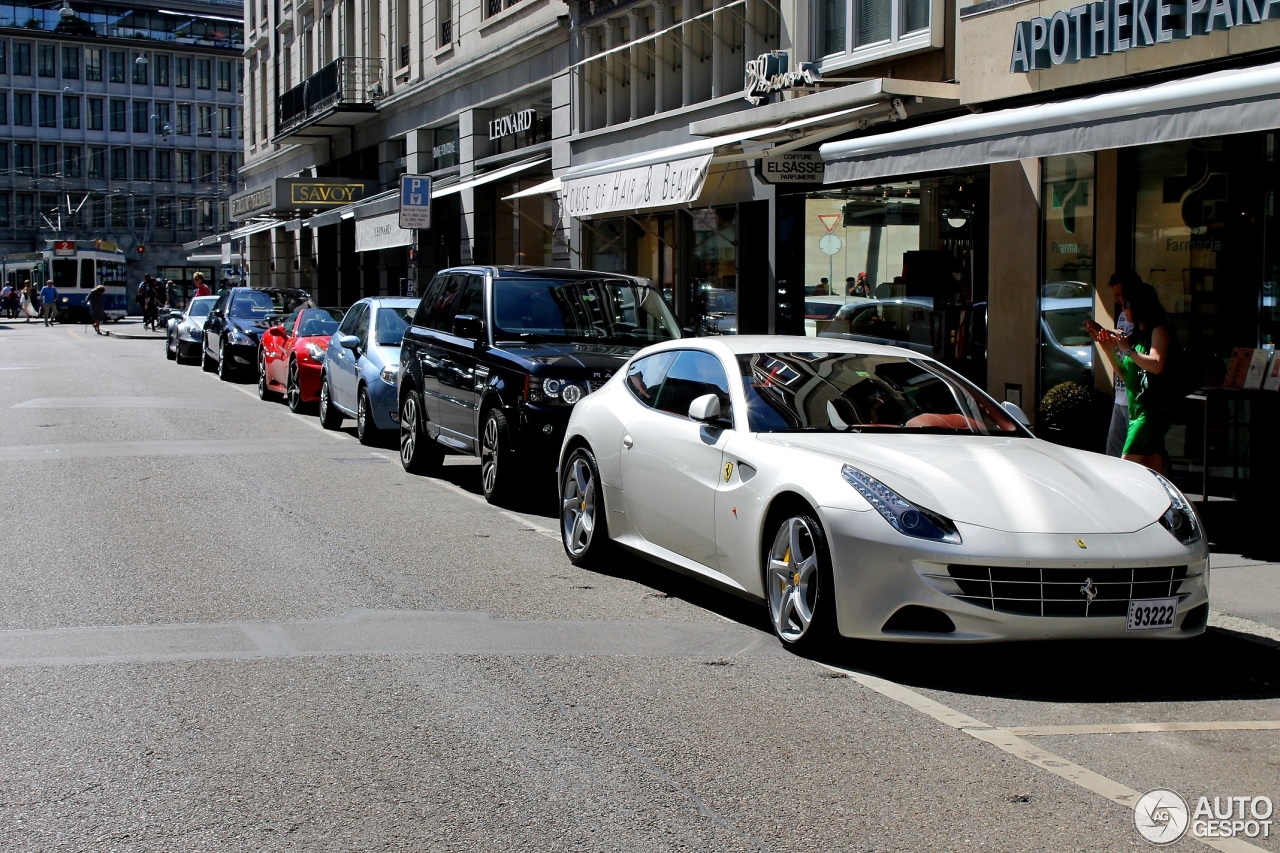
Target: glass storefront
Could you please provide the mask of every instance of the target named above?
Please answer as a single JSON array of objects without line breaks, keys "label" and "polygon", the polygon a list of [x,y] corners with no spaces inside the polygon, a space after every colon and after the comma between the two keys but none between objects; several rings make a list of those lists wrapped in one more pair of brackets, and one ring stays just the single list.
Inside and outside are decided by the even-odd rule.
[{"label": "glass storefront", "polygon": [[1092,153],[1047,157],[1042,162],[1042,279],[1039,297],[1039,400],[1049,390],[1064,382],[1075,381],[1089,388],[1093,385],[1093,345],[1085,329],[1085,322],[1094,316],[1095,270],[1095,157]]}]

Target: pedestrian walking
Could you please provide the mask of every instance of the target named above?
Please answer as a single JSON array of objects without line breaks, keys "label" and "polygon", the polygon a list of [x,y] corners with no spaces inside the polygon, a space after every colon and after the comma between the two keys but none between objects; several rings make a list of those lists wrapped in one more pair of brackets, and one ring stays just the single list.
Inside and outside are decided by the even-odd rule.
[{"label": "pedestrian walking", "polygon": [[[1112,410],[1105,448],[1106,455],[1121,457],[1128,430],[1128,396],[1126,384],[1122,372],[1116,368],[1114,375],[1114,393]],[[1115,272],[1107,283],[1113,295],[1116,319],[1116,329],[1127,337],[1133,330],[1133,326],[1122,307],[1125,300],[1125,283],[1134,276],[1121,272]]]},{"label": "pedestrian walking", "polygon": [[1121,303],[1125,318],[1134,326],[1130,332],[1104,329],[1095,323],[1086,324],[1090,335],[1123,374],[1127,395],[1128,427],[1121,455],[1125,459],[1137,462],[1160,474],[1164,469],[1165,437],[1172,424],[1174,414],[1144,390],[1167,368],[1175,344],[1168,317],[1154,289],[1134,273],[1126,273],[1122,280],[1124,297]]},{"label": "pedestrian walking", "polygon": [[102,323],[106,319],[105,304],[105,285],[99,284],[90,293],[88,299],[91,319],[95,332],[100,335],[105,334],[100,328]]},{"label": "pedestrian walking", "polygon": [[10,284],[6,283],[0,291],[0,311],[3,311],[5,317],[10,318],[16,318],[17,314],[18,294],[17,290]]},{"label": "pedestrian walking", "polygon": [[205,278],[202,272],[196,272],[193,277],[195,288],[194,296],[198,297],[211,295],[210,287],[205,282]]},{"label": "pedestrian walking", "polygon": [[57,304],[58,292],[52,279],[48,279],[44,287],[40,290],[41,310],[41,315],[46,326],[50,326],[57,318]]},{"label": "pedestrian walking", "polygon": [[38,316],[32,304],[31,287],[29,281],[25,282],[20,295],[20,313],[25,317],[24,322],[29,323],[32,318]]},{"label": "pedestrian walking", "polygon": [[147,274],[139,286],[138,299],[142,306],[143,324],[145,329],[154,331],[158,312],[158,304],[156,282],[152,275]]}]

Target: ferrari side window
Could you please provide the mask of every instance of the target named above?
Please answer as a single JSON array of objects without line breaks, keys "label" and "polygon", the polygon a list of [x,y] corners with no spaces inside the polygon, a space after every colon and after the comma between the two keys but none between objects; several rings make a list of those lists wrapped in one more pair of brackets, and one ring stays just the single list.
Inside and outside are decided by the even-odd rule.
[{"label": "ferrari side window", "polygon": [[657,409],[687,418],[690,404],[698,397],[713,393],[720,399],[721,411],[727,416],[730,411],[730,402],[727,376],[718,358],[707,352],[689,350],[681,351],[668,371],[657,400]]},{"label": "ferrari side window", "polygon": [[668,371],[676,356],[676,352],[663,352],[633,361],[627,370],[626,386],[640,403],[649,407],[654,407],[660,389]]}]

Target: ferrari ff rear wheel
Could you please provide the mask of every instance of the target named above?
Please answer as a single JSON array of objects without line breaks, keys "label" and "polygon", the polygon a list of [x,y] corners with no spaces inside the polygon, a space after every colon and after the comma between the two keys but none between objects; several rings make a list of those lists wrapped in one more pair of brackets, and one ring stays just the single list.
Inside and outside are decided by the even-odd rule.
[{"label": "ferrari ff rear wheel", "polygon": [[323,375],[321,381],[318,412],[320,422],[323,428],[329,430],[335,430],[340,426],[343,419],[342,413],[333,406],[332,401],[329,381],[327,375]]},{"label": "ferrari ff rear wheel", "polygon": [[789,510],[775,515],[772,520],[774,535],[764,554],[764,575],[770,619],[776,635],[788,648],[808,650],[835,637],[835,620],[830,556],[823,529],[807,506],[803,511]]},{"label": "ferrari ff rear wheel", "polygon": [[560,485],[562,546],[573,565],[585,567],[598,564],[608,549],[609,543],[598,468],[595,458],[589,449],[581,446],[572,452],[562,472]]},{"label": "ferrari ff rear wheel", "polygon": [[482,490],[487,502],[494,504],[502,504],[509,500],[519,477],[509,425],[503,412],[495,407],[488,412],[482,428],[480,447],[480,466]]},{"label": "ferrari ff rear wheel", "polygon": [[295,413],[300,413],[304,406],[301,395],[297,365],[296,361],[291,361],[288,370],[286,388],[286,396],[290,410]]},{"label": "ferrari ff rear wheel", "polygon": [[419,393],[410,389],[405,395],[401,404],[400,419],[400,455],[402,466],[407,472],[415,474],[429,474],[439,468],[443,460],[443,448],[427,434]]}]

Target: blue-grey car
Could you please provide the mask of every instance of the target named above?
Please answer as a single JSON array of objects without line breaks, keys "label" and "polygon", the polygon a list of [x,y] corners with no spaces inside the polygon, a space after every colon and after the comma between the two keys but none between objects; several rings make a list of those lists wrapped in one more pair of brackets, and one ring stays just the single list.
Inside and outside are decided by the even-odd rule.
[{"label": "blue-grey car", "polygon": [[347,311],[337,331],[330,337],[322,372],[318,413],[324,429],[337,429],[347,416],[356,419],[358,436],[363,444],[374,444],[381,433],[398,427],[397,376],[403,332],[410,326],[419,299],[396,297],[369,297],[358,301]]}]

